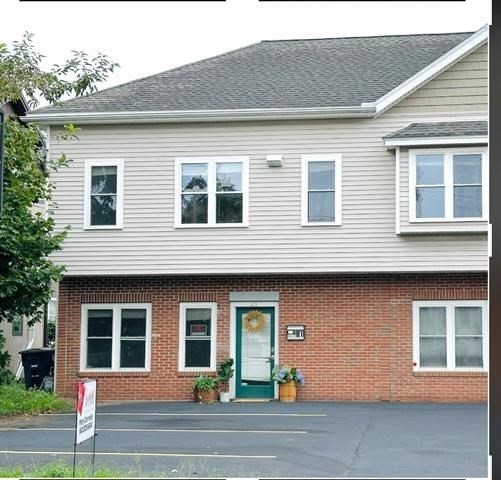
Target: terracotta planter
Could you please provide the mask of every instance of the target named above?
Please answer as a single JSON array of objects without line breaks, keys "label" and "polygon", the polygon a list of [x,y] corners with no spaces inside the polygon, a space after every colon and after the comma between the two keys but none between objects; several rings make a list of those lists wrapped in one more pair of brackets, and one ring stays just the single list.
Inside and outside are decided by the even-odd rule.
[{"label": "terracotta planter", "polygon": [[194,401],[197,403],[212,403],[217,401],[217,390],[213,389],[209,390],[204,390],[194,389]]},{"label": "terracotta planter", "polygon": [[294,381],[290,381],[288,382],[279,384],[279,398],[280,402],[296,402],[297,389],[296,385]]}]

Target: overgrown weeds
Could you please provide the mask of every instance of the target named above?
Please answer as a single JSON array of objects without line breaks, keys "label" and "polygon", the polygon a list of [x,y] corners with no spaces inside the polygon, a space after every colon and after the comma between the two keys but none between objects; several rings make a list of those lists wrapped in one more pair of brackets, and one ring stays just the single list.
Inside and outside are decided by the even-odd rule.
[{"label": "overgrown weeds", "polygon": [[59,397],[55,394],[41,390],[34,389],[26,390],[23,384],[16,383],[5,385],[0,385],[0,416],[15,415],[31,415],[43,413],[49,413],[69,410],[71,407],[68,401]]}]

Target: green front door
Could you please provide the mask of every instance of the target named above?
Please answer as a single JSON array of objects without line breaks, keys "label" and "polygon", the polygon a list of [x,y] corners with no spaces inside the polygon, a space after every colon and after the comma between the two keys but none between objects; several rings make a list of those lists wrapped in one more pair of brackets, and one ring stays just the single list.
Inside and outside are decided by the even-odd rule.
[{"label": "green front door", "polygon": [[275,307],[237,307],[236,312],[236,398],[274,398],[274,383],[271,377],[271,373],[274,366],[275,318]]}]

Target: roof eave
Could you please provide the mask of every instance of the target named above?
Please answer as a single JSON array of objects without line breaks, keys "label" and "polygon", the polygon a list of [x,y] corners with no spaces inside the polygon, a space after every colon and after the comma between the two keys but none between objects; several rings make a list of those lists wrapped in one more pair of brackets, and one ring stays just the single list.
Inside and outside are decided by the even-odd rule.
[{"label": "roof eave", "polygon": [[363,117],[372,117],[376,112],[374,106],[350,106],[348,107],[323,107],[301,108],[245,109],[217,110],[162,111],[116,112],[77,112],[55,113],[29,113],[21,118],[25,121],[48,125],[60,125],[73,122],[81,125],[100,124],[152,123],[228,121],[277,120],[346,118]]}]

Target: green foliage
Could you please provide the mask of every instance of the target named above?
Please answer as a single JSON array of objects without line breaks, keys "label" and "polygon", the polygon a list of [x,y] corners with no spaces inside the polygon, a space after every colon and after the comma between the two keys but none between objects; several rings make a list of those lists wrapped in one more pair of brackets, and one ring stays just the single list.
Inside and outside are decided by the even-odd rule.
[{"label": "green foliage", "polygon": [[233,376],[234,370],[232,367],[235,361],[229,357],[223,360],[219,363],[217,371],[218,377],[218,381],[224,385],[227,385],[229,381]]},{"label": "green foliage", "polygon": [[194,386],[195,389],[202,390],[209,390],[217,388],[218,384],[218,382],[217,378],[208,376],[203,376],[201,375],[195,379]]},{"label": "green foliage", "polygon": [[57,104],[63,97],[72,95],[79,96],[97,91],[97,84],[106,80],[109,74],[114,71],[118,64],[109,60],[106,55],[99,54],[91,59],[85,52],[73,50],[70,58],[60,65],[56,64],[46,71],[41,66],[44,56],[35,49],[33,43],[33,34],[26,32],[20,41],[14,42],[10,50],[5,44],[0,43],[0,104],[20,99],[25,95],[31,108],[38,105],[40,96],[50,103]]},{"label": "green foliage", "polygon": [[36,414],[70,410],[71,406],[67,400],[63,399],[52,393],[41,390],[32,389],[26,390],[24,384],[15,383],[13,384],[0,386],[0,416],[5,415],[28,414],[32,415]]},{"label": "green foliage", "polygon": [[[0,468],[0,478],[19,478],[26,477],[49,478],[69,478],[73,477],[73,469],[72,465],[66,463],[61,459],[45,464],[35,464],[31,467],[25,467],[13,466]],[[118,470],[102,467],[95,470],[94,475],[95,478],[119,478],[123,476]],[[91,469],[86,461],[86,465],[80,463],[75,470],[75,477],[80,478],[91,478]]]},{"label": "green foliage", "polygon": [[23,471],[21,467],[19,466],[9,466],[5,467],[0,467],[0,478],[21,478],[23,475]]},{"label": "green foliage", "polygon": [[305,379],[302,373],[299,368],[295,367],[291,367],[286,365],[277,365],[272,372],[272,377],[277,383],[281,384],[286,383],[290,381],[294,381],[297,386],[303,386],[305,383]]},{"label": "green foliage", "polygon": [[56,336],[56,323],[50,320],[47,324],[47,343],[49,347],[54,348],[55,344]]},{"label": "green foliage", "polygon": [[[52,201],[54,187],[49,178],[50,174],[69,163],[64,154],[53,160],[46,159],[43,147],[43,137],[36,125],[23,125],[14,119],[7,119],[4,125],[4,199],[3,212],[0,218],[0,320],[12,321],[18,315],[26,315],[32,324],[42,319],[44,308],[51,298],[51,284],[60,280],[64,270],[63,266],[55,266],[48,256],[60,249],[67,229],[56,231],[51,214],[56,205]],[[52,103],[58,103],[64,96],[71,95],[79,96],[95,91],[99,82],[103,81],[118,65],[101,54],[91,60],[86,53],[74,51],[73,56],[61,65],[54,65],[50,70],[44,70],[41,65],[44,57],[33,46],[33,35],[26,33],[21,41],[13,43],[11,50],[4,44],[0,44],[0,104],[27,98],[30,106],[36,106],[40,97]],[[67,124],[65,132],[59,139],[75,138],[78,128]]]},{"label": "green foliage", "polygon": [[0,385],[8,384],[13,382],[15,378],[9,368],[11,357],[9,353],[3,350],[5,346],[6,341],[2,330],[0,330]]},{"label": "green foliage", "polygon": [[24,126],[10,119],[5,124],[4,202],[3,214],[0,220],[0,317],[10,322],[18,315],[27,315],[31,323],[42,320],[45,306],[51,297],[51,283],[59,281],[63,272],[63,267],[54,265],[48,256],[60,248],[66,231],[55,232],[53,219],[41,209],[32,205],[47,203],[50,210],[53,206],[51,202],[53,187],[47,176],[62,164],[54,165],[43,164],[38,145],[40,138],[37,129],[33,126]]}]

